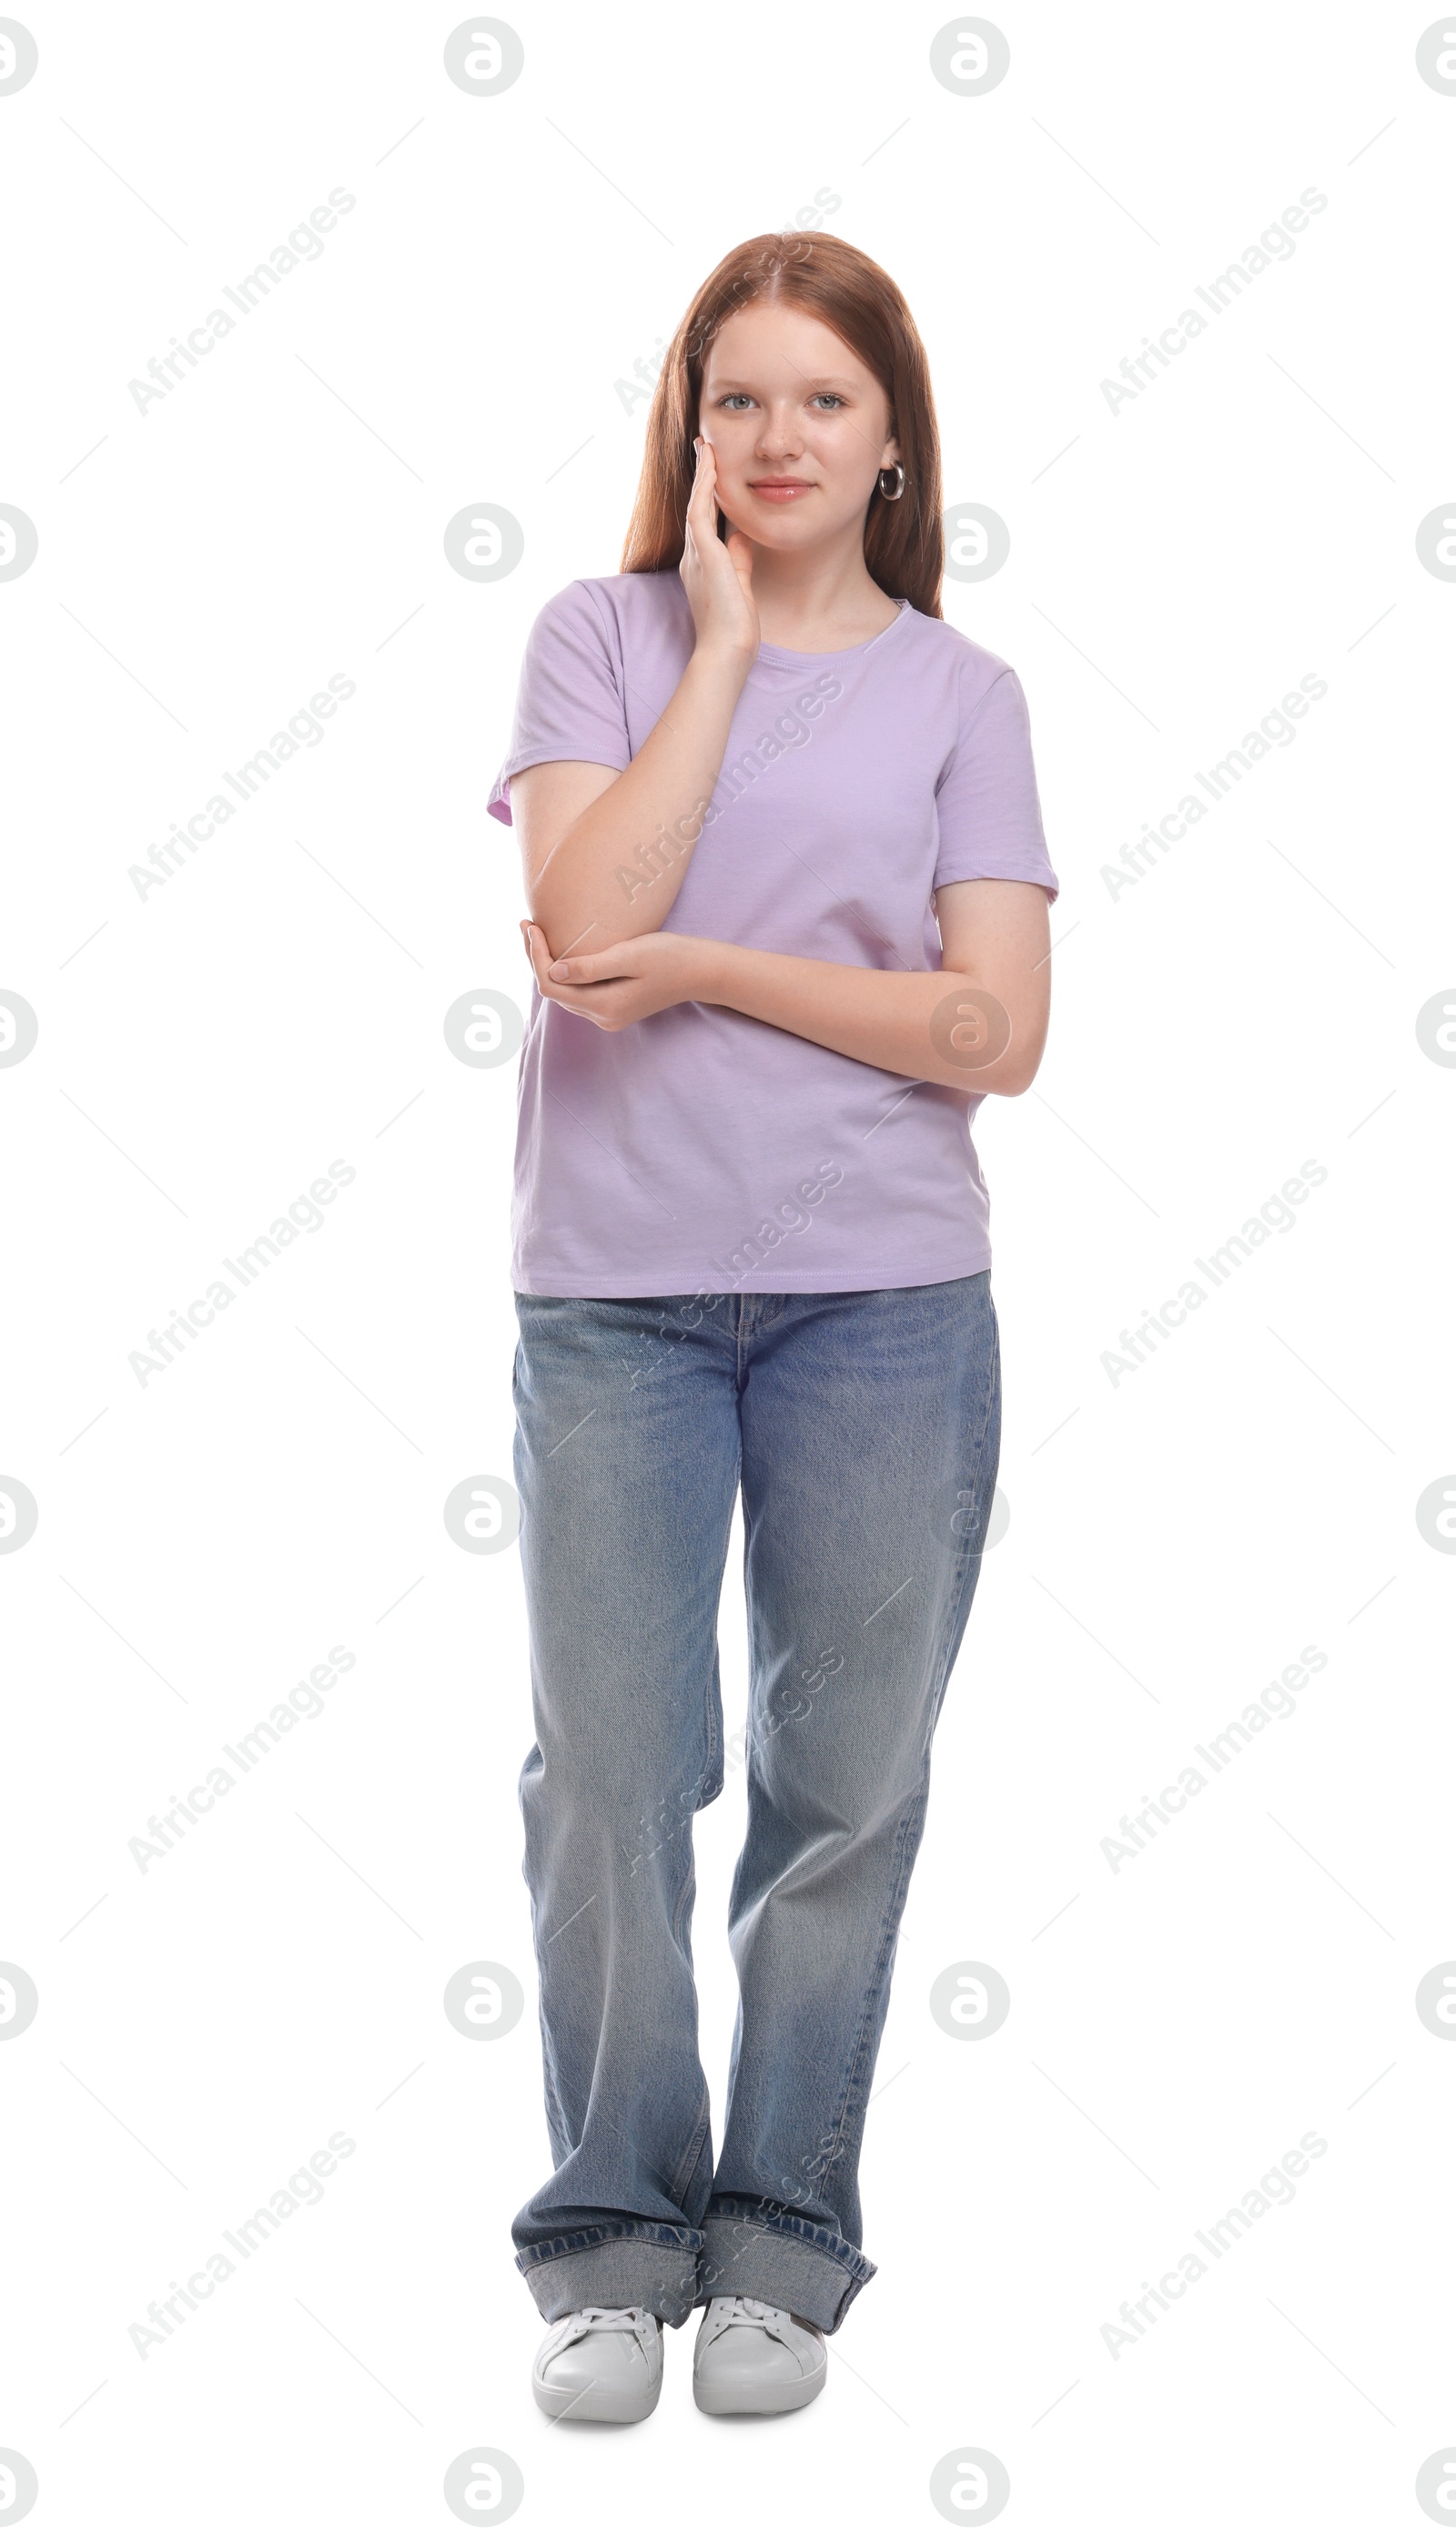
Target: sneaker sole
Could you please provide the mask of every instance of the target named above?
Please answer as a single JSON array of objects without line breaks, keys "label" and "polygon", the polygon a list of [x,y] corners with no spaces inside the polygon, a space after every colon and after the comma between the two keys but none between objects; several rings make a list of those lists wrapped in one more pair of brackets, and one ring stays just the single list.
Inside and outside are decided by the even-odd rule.
[{"label": "sneaker sole", "polygon": [[648,2418],[660,2400],[661,2376],[646,2394],[614,2394],[600,2387],[585,2387],[579,2394],[563,2397],[562,2391],[548,2385],[533,2374],[532,2389],[536,2405],[553,2421],[589,2422],[628,2423]]},{"label": "sneaker sole", "polygon": [[698,2410],[712,2416],[767,2416],[798,2410],[813,2401],[824,2388],[827,2376],[827,2357],[811,2375],[788,2386],[767,2383],[762,2387],[721,2388],[715,2394],[710,2383],[693,2378],[693,2400]]}]

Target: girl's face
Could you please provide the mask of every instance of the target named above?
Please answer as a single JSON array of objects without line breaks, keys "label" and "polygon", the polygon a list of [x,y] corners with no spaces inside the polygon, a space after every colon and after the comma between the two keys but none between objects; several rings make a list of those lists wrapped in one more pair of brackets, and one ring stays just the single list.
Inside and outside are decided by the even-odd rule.
[{"label": "girl's face", "polygon": [[721,328],[705,360],[698,428],[715,452],[718,502],[730,525],[761,546],[782,550],[807,549],[862,524],[878,471],[897,462],[900,447],[888,434],[888,397],[874,374],[830,327],[800,307],[762,299],[735,313]]}]

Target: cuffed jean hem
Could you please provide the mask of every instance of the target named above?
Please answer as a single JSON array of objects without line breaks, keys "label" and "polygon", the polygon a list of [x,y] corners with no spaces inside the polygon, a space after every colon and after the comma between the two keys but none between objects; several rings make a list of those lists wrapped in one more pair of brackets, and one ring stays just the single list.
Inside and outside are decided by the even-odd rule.
[{"label": "cuffed jean hem", "polygon": [[549,2323],[589,2306],[643,2307],[674,2328],[684,2325],[699,2301],[698,2258],[703,2239],[696,2231],[637,2229],[576,2231],[517,2254],[517,2260],[542,2317]]},{"label": "cuffed jean hem", "polygon": [[717,2211],[704,2221],[697,2274],[699,2299],[704,2302],[733,2295],[748,2296],[794,2314],[828,2334],[838,2330],[854,2298],[877,2268],[862,2254],[827,2229],[787,2217],[768,2222],[747,2207],[740,2211]]}]

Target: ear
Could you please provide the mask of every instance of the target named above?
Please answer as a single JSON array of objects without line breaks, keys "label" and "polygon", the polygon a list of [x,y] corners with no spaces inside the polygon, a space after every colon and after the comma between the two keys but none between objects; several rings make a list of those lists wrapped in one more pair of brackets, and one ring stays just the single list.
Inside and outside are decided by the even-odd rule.
[{"label": "ear", "polygon": [[880,464],[881,468],[892,467],[901,461],[903,455],[897,439],[892,436],[884,444]]}]

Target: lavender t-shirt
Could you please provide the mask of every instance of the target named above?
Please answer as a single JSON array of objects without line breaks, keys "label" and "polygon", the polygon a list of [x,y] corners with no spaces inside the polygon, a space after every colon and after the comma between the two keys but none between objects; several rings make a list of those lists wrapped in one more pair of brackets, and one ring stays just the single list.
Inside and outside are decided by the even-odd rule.
[{"label": "lavender t-shirt", "polygon": [[[727,1009],[683,1003],[610,1035],[534,993],[520,1073],[512,1280],[526,1294],[621,1297],[732,1292],[828,1292],[928,1284],[971,1274],[990,1265],[987,1194],[969,1130],[980,1098],[881,1070]],[[664,927],[692,936],[881,970],[935,971],[942,962],[930,892],[960,879],[1011,878],[1058,890],[1043,835],[1023,693],[1012,669],[953,628],[901,601],[897,619],[864,645],[819,655],[764,645],[741,693],[708,815]],[[544,605],[527,641],[513,738],[488,808],[509,823],[509,780],[531,765],[567,759],[625,769],[667,705],[693,649],[693,623],[679,575],[672,571],[578,580]],[[623,885],[620,937],[641,927]]]}]

